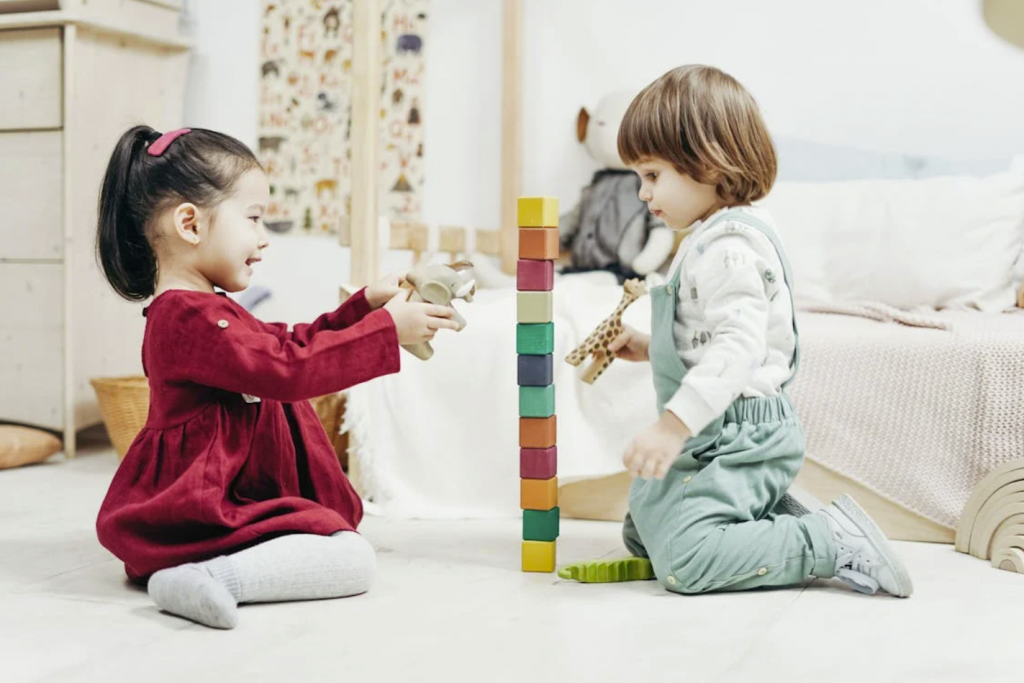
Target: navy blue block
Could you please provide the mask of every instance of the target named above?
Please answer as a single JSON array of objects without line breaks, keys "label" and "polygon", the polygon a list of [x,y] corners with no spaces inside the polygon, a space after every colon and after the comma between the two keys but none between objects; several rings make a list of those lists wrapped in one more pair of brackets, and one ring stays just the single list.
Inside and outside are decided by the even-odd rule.
[{"label": "navy blue block", "polygon": [[553,384],[553,356],[549,354],[540,356],[534,355],[518,355],[518,385],[523,386],[545,386]]}]

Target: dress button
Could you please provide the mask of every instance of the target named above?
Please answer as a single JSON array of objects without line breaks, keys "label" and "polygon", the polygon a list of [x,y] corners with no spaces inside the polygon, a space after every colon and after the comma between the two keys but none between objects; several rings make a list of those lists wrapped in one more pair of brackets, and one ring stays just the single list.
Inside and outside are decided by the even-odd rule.
[{"label": "dress button", "polygon": [[759,576],[763,576],[767,574],[768,569],[763,567],[759,569],[757,573]]},{"label": "dress button", "polygon": [[229,323],[226,319],[222,319],[218,321],[218,326],[223,329],[229,327]]},{"label": "dress button", "polygon": [[675,577],[670,575],[667,578],[668,583],[675,585],[677,581],[676,581]]},{"label": "dress button", "polygon": [[688,475],[683,479],[683,483],[688,483],[692,480],[692,476]]}]

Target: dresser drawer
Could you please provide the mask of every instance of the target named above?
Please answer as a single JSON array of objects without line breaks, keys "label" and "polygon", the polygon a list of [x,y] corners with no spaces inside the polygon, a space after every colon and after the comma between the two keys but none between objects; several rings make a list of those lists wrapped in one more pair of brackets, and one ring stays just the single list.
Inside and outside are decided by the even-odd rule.
[{"label": "dresser drawer", "polygon": [[61,30],[57,28],[0,31],[0,130],[16,130],[58,128],[62,126],[62,53]]},{"label": "dresser drawer", "polygon": [[62,131],[42,131],[38,132],[0,132],[0,256],[0,260],[33,260],[62,259],[64,250],[62,154]]},{"label": "dresser drawer", "polygon": [[60,0],[0,0],[0,14],[22,12],[48,11],[60,9]]},{"label": "dresser drawer", "polygon": [[0,393],[0,421],[9,421],[62,430],[64,425],[63,354],[64,301],[62,264],[38,264],[0,263]]}]

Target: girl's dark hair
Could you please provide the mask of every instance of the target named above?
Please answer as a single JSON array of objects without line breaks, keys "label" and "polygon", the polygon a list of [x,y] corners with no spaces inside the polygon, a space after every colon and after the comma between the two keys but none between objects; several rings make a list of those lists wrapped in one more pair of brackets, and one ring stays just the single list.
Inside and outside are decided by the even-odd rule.
[{"label": "girl's dark hair", "polygon": [[196,129],[175,139],[160,156],[149,156],[147,149],[161,134],[147,126],[135,126],[122,135],[110,158],[101,189],[98,214],[97,255],[105,277],[118,294],[131,301],[140,301],[154,295],[158,265],[152,245],[152,219],[161,211],[177,203],[190,202],[202,208],[212,208],[229,195],[238,179],[248,170],[261,167],[253,152],[244,144],[230,136],[204,129]]}]

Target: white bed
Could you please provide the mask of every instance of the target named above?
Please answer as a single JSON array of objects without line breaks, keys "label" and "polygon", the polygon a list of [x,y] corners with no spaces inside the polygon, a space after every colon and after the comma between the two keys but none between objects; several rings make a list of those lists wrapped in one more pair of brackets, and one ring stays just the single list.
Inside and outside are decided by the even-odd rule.
[{"label": "white bed", "polygon": [[[380,513],[399,516],[448,517],[514,516],[520,514],[518,482],[518,397],[515,337],[515,290],[481,290],[472,304],[456,305],[469,323],[460,333],[441,333],[434,342],[435,356],[425,363],[403,352],[401,372],[356,387],[348,391],[346,426],[353,434],[363,495],[372,499]],[[608,273],[562,276],[555,283],[555,379],[559,483],[622,472],[620,455],[637,425],[657,418],[648,366],[617,361],[593,387],[575,380],[576,370],[561,360],[618,304],[622,290]],[[650,328],[646,297],[627,310],[626,321],[640,328]]]},{"label": "white bed", "polygon": [[[994,176],[824,183],[783,183],[767,202],[780,223],[796,273],[796,290],[805,308],[847,311],[847,315],[799,312],[804,364],[791,391],[807,432],[809,460],[873,497],[928,522],[939,534],[897,533],[897,537],[952,541],[952,531],[975,484],[990,470],[1024,453],[1024,349],[1024,310],[1014,307],[1024,248],[1024,164]],[[355,437],[362,489],[381,513],[402,516],[514,516],[519,514],[516,481],[518,461],[514,291],[485,289],[474,303],[461,308],[470,325],[461,333],[438,338],[436,357],[426,364],[404,355],[402,372],[350,390],[346,420]],[[578,381],[575,370],[561,360],[617,305],[622,290],[607,273],[559,277],[555,284],[555,373],[560,483],[615,480],[584,495],[608,497],[598,505],[604,518],[620,515],[624,505],[621,453],[635,431],[656,417],[648,366],[618,361],[591,387]],[[627,311],[626,323],[649,329],[649,304],[644,298]],[[825,208],[837,202],[843,211],[828,213]]]},{"label": "white bed", "polygon": [[[944,527],[953,529],[976,481],[997,466],[1024,452],[1024,310],[1008,313],[945,312],[927,318],[950,329],[909,326],[899,322],[803,311],[799,312],[803,365],[790,390],[807,433],[809,458]],[[470,324],[462,333],[438,337],[435,357],[427,364],[403,354],[403,372],[351,389],[346,416],[358,447],[362,488],[381,514],[419,517],[489,517],[519,515],[518,489],[507,484],[517,479],[517,390],[514,357],[515,296],[511,290],[490,290],[462,310]],[[592,386],[577,381],[576,370],[560,360],[617,304],[621,290],[608,276],[566,276],[556,283],[555,377],[560,484],[622,473],[620,454],[637,429],[656,417],[648,365],[618,361]],[[648,301],[643,299],[627,312],[627,322],[642,329],[649,327]]]}]

